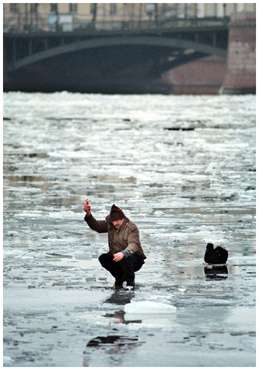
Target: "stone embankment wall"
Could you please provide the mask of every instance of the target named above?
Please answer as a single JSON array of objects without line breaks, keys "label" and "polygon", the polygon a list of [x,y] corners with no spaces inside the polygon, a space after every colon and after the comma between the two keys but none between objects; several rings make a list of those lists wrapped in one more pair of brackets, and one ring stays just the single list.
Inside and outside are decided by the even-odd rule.
[{"label": "stone embankment wall", "polygon": [[256,14],[248,13],[241,13],[231,18],[227,64],[227,70],[221,90],[222,93],[255,93],[256,89]]}]

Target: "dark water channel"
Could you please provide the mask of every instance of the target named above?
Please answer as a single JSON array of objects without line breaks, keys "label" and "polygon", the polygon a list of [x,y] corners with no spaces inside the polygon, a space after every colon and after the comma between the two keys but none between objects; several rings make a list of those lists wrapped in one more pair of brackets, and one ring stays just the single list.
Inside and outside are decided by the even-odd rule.
[{"label": "dark water channel", "polygon": [[[180,96],[110,96],[62,93],[58,94],[35,94],[9,93],[4,95],[4,359],[5,366],[232,366],[255,366],[255,160],[255,96],[250,96]],[[98,265],[97,256],[107,249],[106,235],[99,235],[88,229],[83,221],[82,202],[86,194],[92,202],[95,216],[100,219],[107,214],[112,203],[117,203],[140,228],[142,242],[147,258],[145,265],[137,275],[135,292],[115,292],[111,289],[114,280]],[[223,246],[229,250],[228,273],[216,279],[204,273],[203,257],[207,241]]]}]

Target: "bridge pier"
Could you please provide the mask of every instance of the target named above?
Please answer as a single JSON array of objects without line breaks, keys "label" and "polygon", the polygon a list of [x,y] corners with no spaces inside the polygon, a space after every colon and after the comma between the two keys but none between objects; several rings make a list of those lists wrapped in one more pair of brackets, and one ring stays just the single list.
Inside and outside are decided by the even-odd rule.
[{"label": "bridge pier", "polygon": [[231,18],[230,24],[229,41],[227,64],[227,69],[222,86],[219,93],[230,94],[245,94],[250,93],[254,94],[256,91],[256,14],[252,13],[239,13]]},{"label": "bridge pier", "polygon": [[190,94],[194,95],[198,94],[213,95],[218,94],[226,72],[226,58],[213,56],[209,56],[177,67],[164,73],[162,77],[163,81],[168,87],[168,92],[174,94]]}]

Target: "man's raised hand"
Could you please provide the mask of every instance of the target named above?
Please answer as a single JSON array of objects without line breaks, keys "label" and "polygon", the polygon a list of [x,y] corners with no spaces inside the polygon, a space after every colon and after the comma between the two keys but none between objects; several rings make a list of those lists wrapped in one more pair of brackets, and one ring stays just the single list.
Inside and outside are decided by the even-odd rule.
[{"label": "man's raised hand", "polygon": [[88,199],[86,199],[83,204],[83,210],[85,211],[87,215],[90,215],[91,213],[91,205]]}]

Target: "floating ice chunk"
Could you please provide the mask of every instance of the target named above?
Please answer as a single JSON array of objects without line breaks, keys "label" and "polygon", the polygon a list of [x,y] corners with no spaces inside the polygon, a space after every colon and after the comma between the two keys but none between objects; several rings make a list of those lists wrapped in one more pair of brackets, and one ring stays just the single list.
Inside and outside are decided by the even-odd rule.
[{"label": "floating ice chunk", "polygon": [[178,288],[178,291],[182,293],[184,293],[186,290],[186,288]]},{"label": "floating ice chunk", "polygon": [[176,307],[172,305],[164,303],[160,303],[152,301],[141,301],[137,302],[132,302],[128,304],[126,304],[124,309],[126,314],[143,314],[147,315],[152,314],[150,315],[159,314],[157,315],[165,314],[169,315],[176,312]]},{"label": "floating ice chunk", "polygon": [[14,361],[11,357],[7,356],[3,356],[3,365],[6,366],[12,366],[12,365]]},{"label": "floating ice chunk", "polygon": [[140,327],[138,326],[163,328],[165,330],[169,329],[175,324],[176,312],[176,307],[169,304],[164,303],[160,303],[152,301],[141,301],[139,302],[133,302],[126,304],[124,309],[125,313],[125,319],[128,323],[132,322],[131,326]]}]

